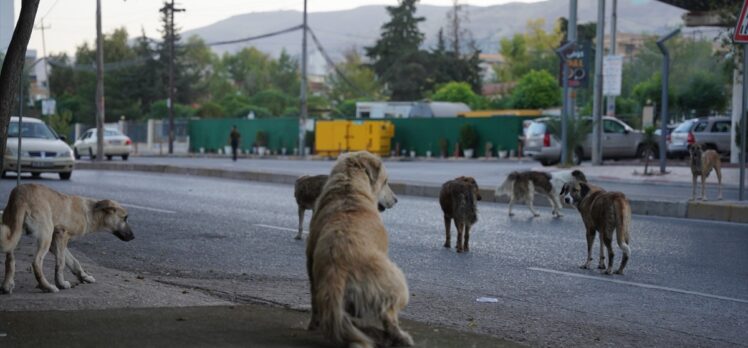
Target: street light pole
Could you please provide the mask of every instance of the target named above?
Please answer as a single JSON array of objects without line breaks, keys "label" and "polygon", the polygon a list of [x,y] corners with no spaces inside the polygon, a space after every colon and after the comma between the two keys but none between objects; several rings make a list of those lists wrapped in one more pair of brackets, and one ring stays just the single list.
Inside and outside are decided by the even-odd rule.
[{"label": "street light pole", "polygon": [[604,52],[604,30],[605,8],[605,0],[598,0],[598,12],[596,28],[595,72],[593,110],[593,136],[592,161],[594,165],[602,165],[602,160],[603,156],[602,151],[602,90],[603,84],[602,63]]},{"label": "street light pole", "polygon": [[104,133],[105,111],[104,89],[103,52],[103,40],[101,18],[101,0],[97,0],[96,17],[97,42],[96,63],[97,82],[96,89],[96,105],[97,109],[96,116],[97,144],[96,161],[102,161],[104,154]]},{"label": "street light pole", "polygon": [[[610,43],[610,49],[609,53],[613,56],[616,55],[617,43],[616,44],[617,28],[617,0],[612,0],[611,24]],[[606,114],[609,116],[615,116],[616,100],[616,96],[612,95],[607,96],[607,110]]]},{"label": "street light pole", "polygon": [[660,169],[660,173],[665,174],[666,173],[666,147],[667,125],[669,122],[669,115],[668,111],[669,97],[668,93],[669,87],[669,65],[670,57],[669,52],[664,43],[679,33],[681,29],[676,29],[657,40],[656,43],[663,55],[662,76],[661,106],[660,125],[661,131],[659,141]]},{"label": "street light pole", "polygon": [[746,77],[748,74],[748,44],[743,44],[743,69],[742,98],[742,111],[741,115],[742,121],[740,129],[741,133],[741,140],[739,156],[740,176],[739,189],[739,200],[742,201],[745,199],[745,180],[746,158],[746,143],[748,143],[747,135],[748,133],[748,85]]},{"label": "street light pole", "polygon": [[307,22],[307,0],[304,0],[303,22],[302,41],[302,58],[300,96],[300,112],[299,121],[298,148],[299,156],[305,157],[305,147],[306,121],[308,116],[307,89],[307,31],[308,27]]}]

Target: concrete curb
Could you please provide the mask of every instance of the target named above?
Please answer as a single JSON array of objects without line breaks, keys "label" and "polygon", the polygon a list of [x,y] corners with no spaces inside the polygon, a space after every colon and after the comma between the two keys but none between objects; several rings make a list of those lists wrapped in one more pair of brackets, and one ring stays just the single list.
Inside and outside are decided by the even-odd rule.
[{"label": "concrete curb", "polygon": [[[748,223],[748,204],[728,201],[703,202],[697,201],[662,201],[630,199],[633,214],[665,217],[710,220],[729,222]],[[130,171],[184,175],[264,182],[283,184],[293,184],[298,177],[298,175],[250,171],[230,170],[194,167],[185,167],[157,164],[120,163],[106,162],[80,162],[76,164],[76,169],[93,170]],[[396,194],[403,195],[426,197],[438,197],[441,187],[437,185],[396,182],[391,182],[390,186]],[[481,188],[480,192],[484,201],[491,201],[501,203],[508,203],[508,197],[494,197],[494,189]],[[551,205],[546,198],[536,195],[534,205],[547,207]]]}]

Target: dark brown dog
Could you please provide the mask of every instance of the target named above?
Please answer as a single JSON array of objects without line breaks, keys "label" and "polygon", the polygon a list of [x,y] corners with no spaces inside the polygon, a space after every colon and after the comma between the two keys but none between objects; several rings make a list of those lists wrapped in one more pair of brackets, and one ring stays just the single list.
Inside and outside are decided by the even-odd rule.
[{"label": "dark brown dog", "polygon": [[478,186],[474,178],[462,176],[444,183],[441,190],[439,200],[444,216],[444,220],[446,232],[446,239],[444,247],[451,248],[451,235],[450,231],[452,218],[454,220],[457,231],[457,241],[456,248],[457,252],[465,252],[469,251],[469,237],[471,226],[477,222],[477,201],[481,200]]},{"label": "dark brown dog", "polygon": [[[612,238],[615,230],[617,243],[624,253],[619,269],[614,273],[622,274],[630,256],[629,237],[629,230],[631,222],[631,209],[628,201],[623,193],[617,192],[608,192],[599,187],[582,182],[577,181],[564,185],[561,193],[566,203],[575,205],[580,213],[586,228],[587,250],[587,260],[580,268],[589,269],[592,258],[591,251],[597,231],[601,236],[599,269],[606,269],[604,274],[611,274],[614,260],[614,254],[612,246]],[[608,249],[608,264],[606,268],[604,261],[603,245]]]},{"label": "dark brown dog", "polygon": [[706,200],[705,189],[705,181],[713,169],[716,172],[718,180],[718,200],[722,200],[722,191],[721,182],[722,178],[721,169],[721,163],[719,154],[714,150],[702,150],[701,145],[699,144],[689,144],[690,165],[692,174],[692,185],[693,189],[692,196],[692,200],[696,199],[696,193],[697,177],[701,176],[701,200]]},{"label": "dark brown dog", "polygon": [[314,206],[317,199],[321,193],[324,186],[328,178],[328,175],[318,175],[314,176],[303,176],[297,179],[295,183],[294,195],[298,208],[299,223],[298,228],[298,233],[295,238],[298,240],[302,239],[304,215],[306,210],[314,210]]}]

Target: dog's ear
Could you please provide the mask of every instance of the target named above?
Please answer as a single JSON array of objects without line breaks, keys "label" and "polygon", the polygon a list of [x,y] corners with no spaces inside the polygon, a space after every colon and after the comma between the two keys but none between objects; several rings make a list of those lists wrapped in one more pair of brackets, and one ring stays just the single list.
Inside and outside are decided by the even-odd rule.
[{"label": "dog's ear", "polygon": [[590,189],[590,187],[585,183],[579,183],[580,187],[580,197],[584,197],[589,193]]},{"label": "dog's ear", "polygon": [[573,178],[580,182],[587,182],[587,180],[585,174],[580,170],[575,170],[571,173]]},{"label": "dog's ear", "polygon": [[380,160],[372,154],[365,152],[361,152],[349,157],[354,162],[356,166],[364,170],[370,180],[370,184],[374,185],[378,179],[381,169],[382,164]]},{"label": "dog's ear", "polygon": [[110,214],[115,213],[118,207],[118,206],[114,201],[110,200],[100,200],[95,203],[94,207],[94,211],[102,211],[108,214]]},{"label": "dog's ear", "polygon": [[570,184],[566,183],[562,186],[561,192],[560,190],[560,195],[562,196],[568,193],[569,192],[569,188]]}]

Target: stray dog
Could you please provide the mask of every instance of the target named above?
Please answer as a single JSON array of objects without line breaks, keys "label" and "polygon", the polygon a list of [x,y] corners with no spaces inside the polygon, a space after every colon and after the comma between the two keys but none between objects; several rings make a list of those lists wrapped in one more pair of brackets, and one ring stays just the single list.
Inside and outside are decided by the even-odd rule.
[{"label": "stray dog", "polygon": [[[29,234],[36,239],[38,244],[32,265],[33,271],[41,289],[47,292],[58,292],[59,288],[70,289],[70,283],[64,280],[63,273],[66,264],[82,283],[94,283],[95,279],[84,271],[78,261],[67,248],[68,240],[91,232],[108,231],[124,241],[129,241],[135,238],[127,222],[127,211],[115,202],[110,200],[96,200],[62,194],[38,184],[23,184],[12,190],[0,224],[0,245],[2,252],[6,253],[5,270],[5,277],[2,287],[3,293],[11,293],[14,286],[15,263],[14,252],[23,233]],[[42,269],[43,260],[50,248],[56,257],[55,278],[56,286],[50,284],[44,276]]]},{"label": "stray dog", "polygon": [[409,302],[409,292],[404,274],[388,257],[388,236],[379,212],[394,206],[398,199],[388,185],[388,177],[382,162],[372,154],[363,151],[341,155],[334,166],[318,200],[313,214],[307,246],[307,267],[311,288],[312,317],[309,326],[310,330],[320,327],[327,338],[350,347],[369,347],[395,345],[414,345],[411,336],[400,329],[398,313]]},{"label": "stray dog", "polygon": [[534,208],[533,204],[534,200],[534,194],[538,193],[547,197],[553,209],[552,214],[555,218],[563,216],[560,212],[561,204],[559,197],[562,187],[573,180],[583,182],[587,181],[584,173],[579,170],[572,171],[561,171],[550,173],[536,171],[514,172],[510,173],[507,178],[495,191],[495,196],[510,195],[509,208],[509,216],[513,216],[512,208],[515,200],[523,200],[535,217],[540,215]]},{"label": "stray dog", "polygon": [[314,206],[317,198],[318,198],[329,175],[317,175],[315,176],[303,176],[297,179],[295,183],[294,195],[298,208],[299,222],[298,233],[295,239],[299,240],[302,239],[304,215],[306,210],[314,210]]},{"label": "stray dog", "polygon": [[455,179],[445,182],[442,187],[439,198],[440,205],[443,212],[446,234],[446,239],[444,247],[451,248],[451,220],[454,219],[455,224],[457,231],[457,240],[456,249],[458,253],[469,251],[469,238],[471,226],[477,222],[477,201],[482,199],[478,186],[474,178],[462,176]]},{"label": "stray dog", "polygon": [[[614,273],[622,274],[630,256],[630,249],[629,245],[630,239],[629,229],[631,224],[631,209],[628,201],[623,193],[617,192],[608,192],[598,187],[582,182],[573,182],[565,185],[562,191],[565,203],[575,205],[580,213],[586,228],[587,252],[587,260],[580,268],[589,269],[592,258],[592,247],[594,243],[596,232],[600,232],[600,252],[598,269],[606,269],[605,274],[611,274],[614,261],[614,254],[612,246],[613,233],[615,229],[617,243],[623,252],[623,257],[619,269]],[[603,245],[608,249],[608,265],[605,267]]]},{"label": "stray dog", "polygon": [[713,169],[716,172],[718,181],[718,200],[722,200],[722,191],[721,182],[722,180],[720,156],[716,151],[711,149],[707,150],[702,150],[701,145],[696,144],[689,145],[690,164],[692,175],[692,185],[693,189],[692,196],[692,200],[696,199],[696,193],[697,177],[701,176],[701,200],[706,200],[705,189],[705,181]]}]

